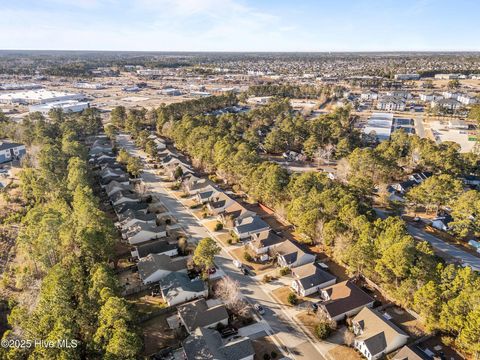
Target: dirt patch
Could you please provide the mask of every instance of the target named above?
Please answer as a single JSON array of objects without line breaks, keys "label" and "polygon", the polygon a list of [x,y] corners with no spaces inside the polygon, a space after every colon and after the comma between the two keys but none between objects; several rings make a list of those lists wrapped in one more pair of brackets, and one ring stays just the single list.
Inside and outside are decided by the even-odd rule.
[{"label": "dirt patch", "polygon": [[193,209],[191,210],[193,215],[199,219],[203,219],[206,212],[205,210],[200,207],[201,208]]},{"label": "dirt patch", "polygon": [[204,226],[211,232],[215,232],[216,231],[215,228],[220,222],[216,220],[209,220],[211,221],[204,222],[203,225]]},{"label": "dirt patch", "polygon": [[425,335],[425,330],[420,320],[418,320],[413,316],[403,309],[397,306],[393,306],[386,309],[386,313],[392,317],[392,321],[399,326],[413,338],[418,338]]},{"label": "dirt patch", "polygon": [[197,204],[197,203],[193,198],[191,199],[181,199],[181,201],[184,205],[188,207],[193,206]]},{"label": "dirt patch", "polygon": [[[277,289],[276,289],[271,292],[274,297],[280,302],[284,305],[292,307],[295,305],[291,305],[288,301],[288,295],[295,292],[288,286],[283,286]],[[302,303],[304,300],[303,298],[297,295],[297,305]]]},{"label": "dirt patch", "polygon": [[167,307],[167,305],[161,296],[151,296],[151,291],[146,291],[130,296],[126,299],[133,304],[140,313],[148,314],[161,309]]},{"label": "dirt patch", "polygon": [[[220,234],[216,234],[216,238],[225,246],[227,247],[232,245],[235,244],[235,240],[232,237],[228,231],[224,231],[226,232]],[[229,245],[228,241],[230,238],[232,241],[231,245],[230,243]]]},{"label": "dirt patch", "polygon": [[318,323],[319,323],[319,319],[317,315],[312,312],[304,311],[296,315],[297,320],[298,320],[302,323],[305,328],[307,328],[310,333],[314,338],[315,336],[315,328]]},{"label": "dirt patch", "polygon": [[345,346],[339,345],[331,350],[327,353],[328,355],[331,359],[343,359],[356,360],[360,360],[364,359],[359,353],[352,348]]},{"label": "dirt patch", "polygon": [[175,309],[172,309],[172,311],[168,313],[157,316],[141,324],[141,327],[143,331],[144,339],[144,355],[151,355],[166,347],[171,347],[175,348],[179,346],[182,340],[186,338],[187,334],[183,328],[173,330],[169,328],[166,319],[176,313]]}]

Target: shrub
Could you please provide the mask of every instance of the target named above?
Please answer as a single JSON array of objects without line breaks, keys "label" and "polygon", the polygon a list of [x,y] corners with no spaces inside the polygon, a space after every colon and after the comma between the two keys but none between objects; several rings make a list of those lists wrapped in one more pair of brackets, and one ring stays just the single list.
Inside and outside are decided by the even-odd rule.
[{"label": "shrub", "polygon": [[270,360],[271,358],[269,354],[265,353],[263,356],[263,359],[266,360]]},{"label": "shrub", "polygon": [[219,231],[223,229],[223,224],[219,222],[216,223],[218,224],[216,224],[214,229],[215,231]]},{"label": "shrub", "polygon": [[296,305],[298,302],[298,298],[296,294],[292,292],[288,295],[287,300],[290,305]]},{"label": "shrub", "polygon": [[274,359],[278,356],[276,352],[274,351],[272,351],[270,355],[272,359]]},{"label": "shrub", "polygon": [[243,256],[244,258],[247,262],[251,262],[253,261],[253,257],[246,251],[245,251]]},{"label": "shrub", "polygon": [[324,339],[328,338],[331,334],[333,330],[331,326],[328,322],[319,322],[315,327],[315,334],[318,338],[323,340]]},{"label": "shrub", "polygon": [[291,273],[291,269],[287,267],[282,267],[279,272],[280,272],[281,277],[282,276],[285,276]]},{"label": "shrub", "polygon": [[267,283],[271,281],[272,279],[273,278],[269,275],[267,274],[263,276],[263,282]]},{"label": "shrub", "polygon": [[233,241],[230,237],[227,241],[228,244],[231,245],[232,245]]}]

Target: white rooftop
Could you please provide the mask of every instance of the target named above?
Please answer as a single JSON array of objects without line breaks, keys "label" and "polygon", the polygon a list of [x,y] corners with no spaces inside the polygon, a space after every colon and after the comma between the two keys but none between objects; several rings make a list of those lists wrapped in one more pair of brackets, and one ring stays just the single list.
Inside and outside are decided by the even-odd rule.
[{"label": "white rooftop", "polygon": [[69,93],[62,91],[55,91],[43,89],[38,89],[35,90],[20,91],[0,94],[0,100],[6,101],[23,100],[30,102],[43,102],[54,101],[57,99],[64,99],[69,98],[71,99],[84,97],[81,94]]}]

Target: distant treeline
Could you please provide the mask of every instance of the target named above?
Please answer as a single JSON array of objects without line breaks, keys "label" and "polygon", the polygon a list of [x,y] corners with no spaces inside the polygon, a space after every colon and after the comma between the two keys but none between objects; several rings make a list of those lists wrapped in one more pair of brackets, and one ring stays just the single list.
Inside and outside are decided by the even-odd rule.
[{"label": "distant treeline", "polygon": [[250,86],[248,90],[248,95],[253,96],[276,96],[290,98],[310,98],[308,99],[319,98],[324,92],[324,88],[311,85],[296,85],[284,84],[280,85],[272,84],[268,84],[264,85],[258,85]]}]

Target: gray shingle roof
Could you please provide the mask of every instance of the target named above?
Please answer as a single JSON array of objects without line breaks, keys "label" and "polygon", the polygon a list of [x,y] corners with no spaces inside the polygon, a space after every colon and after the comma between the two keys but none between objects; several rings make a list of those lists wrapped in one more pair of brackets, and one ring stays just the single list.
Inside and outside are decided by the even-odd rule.
[{"label": "gray shingle roof", "polygon": [[292,270],[292,271],[297,278],[296,280],[300,283],[303,289],[309,289],[320,285],[335,279],[335,276],[321,269],[319,265],[313,263],[309,263],[296,268]]},{"label": "gray shingle roof", "polygon": [[158,254],[173,250],[177,248],[177,243],[170,243],[164,239],[157,239],[159,240],[154,240],[143,243],[135,246],[138,254],[139,258],[142,258],[150,254]]},{"label": "gray shingle roof", "polygon": [[249,233],[266,229],[270,228],[269,227],[269,225],[258,216],[250,216],[248,217],[242,218],[238,220],[237,220],[235,228],[237,229],[238,233],[242,234],[243,233]]},{"label": "gray shingle roof", "polygon": [[205,299],[201,299],[182,305],[178,307],[178,312],[189,332],[193,332],[198,327],[202,327],[228,319],[228,314],[224,304],[216,305],[218,306],[209,307]]},{"label": "gray shingle roof", "polygon": [[187,360],[240,360],[255,354],[250,338],[242,338],[233,340],[224,344],[219,333],[217,331],[205,328],[198,328],[193,335],[189,336],[183,343],[184,352],[185,352]]},{"label": "gray shingle roof", "polygon": [[186,269],[187,265],[187,257],[177,258],[173,259],[169,256],[164,254],[151,254],[146,257],[140,260],[137,265],[139,275],[143,280],[154,274],[157,270],[161,270],[173,272],[180,271]]},{"label": "gray shingle roof", "polygon": [[200,293],[206,290],[206,285],[202,279],[191,280],[186,273],[176,272],[172,272],[160,281],[160,287],[164,296],[168,299],[174,298],[178,295],[183,291]]}]

